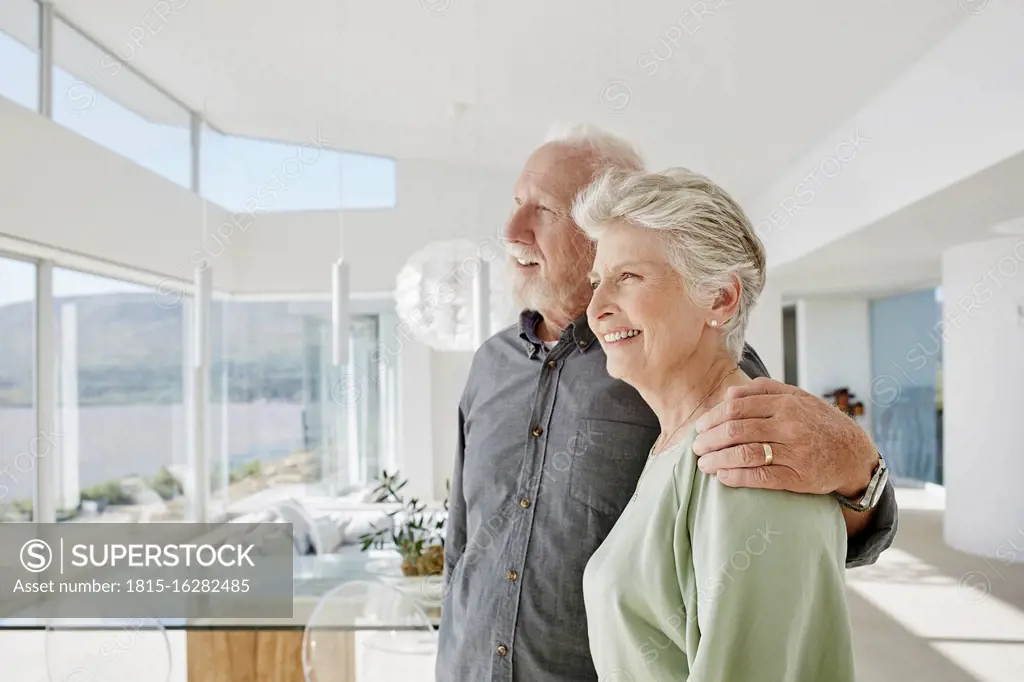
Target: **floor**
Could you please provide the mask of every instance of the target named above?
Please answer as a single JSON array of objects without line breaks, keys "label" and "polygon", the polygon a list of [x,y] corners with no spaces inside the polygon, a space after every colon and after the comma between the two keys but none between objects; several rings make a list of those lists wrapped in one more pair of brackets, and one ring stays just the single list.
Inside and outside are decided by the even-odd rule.
[{"label": "floor", "polygon": [[[943,499],[940,491],[921,489],[898,489],[901,518],[897,540],[876,565],[849,571],[848,582],[858,656],[859,680],[867,682],[1024,682],[1024,564],[1009,565],[960,553],[946,547],[942,538]],[[1,678],[15,682],[48,682],[42,633],[0,631]],[[74,677],[67,682],[89,682],[93,679],[114,682],[168,682],[166,669],[153,680],[139,669],[155,652],[142,653],[156,641],[133,646],[133,663],[142,664],[133,671],[125,659],[111,677]],[[184,682],[184,634],[172,631],[169,637],[174,665],[169,682]],[[431,679],[427,669],[423,681]]]},{"label": "floor", "polygon": [[898,489],[901,522],[895,543],[874,566],[851,570],[847,576],[858,657],[858,678],[864,682],[1024,682],[1024,564],[1011,565],[958,552],[946,546],[942,536],[943,499],[940,491],[923,489]]}]

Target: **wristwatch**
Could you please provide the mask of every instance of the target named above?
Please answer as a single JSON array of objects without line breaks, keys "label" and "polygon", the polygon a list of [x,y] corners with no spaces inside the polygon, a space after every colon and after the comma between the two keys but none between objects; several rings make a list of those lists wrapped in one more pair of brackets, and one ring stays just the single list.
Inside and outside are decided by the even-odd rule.
[{"label": "wristwatch", "polygon": [[866,512],[876,507],[883,493],[888,481],[889,473],[884,459],[879,454],[879,462],[863,495],[859,500],[852,500],[836,492],[833,494],[841,505],[856,512]]}]

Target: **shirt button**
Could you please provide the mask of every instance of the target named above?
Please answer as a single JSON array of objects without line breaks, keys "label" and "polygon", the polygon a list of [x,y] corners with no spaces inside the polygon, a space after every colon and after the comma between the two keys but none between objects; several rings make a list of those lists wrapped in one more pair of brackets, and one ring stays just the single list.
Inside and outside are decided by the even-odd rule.
[{"label": "shirt button", "polygon": [[506,656],[508,652],[507,647],[503,645],[499,645],[496,650],[498,654],[498,655],[503,657]]},{"label": "shirt button", "polygon": [[531,503],[530,504],[530,500],[526,498],[522,498],[519,502],[520,506],[525,509],[529,507]]},{"label": "shirt button", "polygon": [[509,581],[516,581],[518,576],[517,572],[513,570],[512,570],[507,573],[507,577]]},{"label": "shirt button", "polygon": [[538,425],[533,428],[531,432],[533,436],[538,437],[542,435],[544,431],[542,427]]},{"label": "shirt button", "polygon": [[588,342],[580,340],[578,344],[580,348],[586,348]]},{"label": "shirt button", "polygon": [[546,363],[548,368],[554,368],[557,364],[555,360],[550,360]]}]

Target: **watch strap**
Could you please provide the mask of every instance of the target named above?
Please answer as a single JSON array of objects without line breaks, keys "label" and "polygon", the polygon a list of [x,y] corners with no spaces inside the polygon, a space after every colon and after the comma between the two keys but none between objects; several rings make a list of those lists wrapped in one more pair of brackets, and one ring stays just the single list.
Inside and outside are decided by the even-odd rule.
[{"label": "watch strap", "polygon": [[843,506],[857,512],[866,512],[877,506],[888,480],[888,471],[884,459],[879,455],[879,462],[874,471],[871,479],[864,493],[859,500],[852,500],[838,493],[833,493],[838,502]]}]

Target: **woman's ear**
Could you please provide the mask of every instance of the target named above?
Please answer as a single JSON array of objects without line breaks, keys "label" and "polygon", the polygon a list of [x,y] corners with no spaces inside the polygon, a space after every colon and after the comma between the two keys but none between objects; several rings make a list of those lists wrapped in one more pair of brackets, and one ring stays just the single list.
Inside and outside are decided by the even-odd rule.
[{"label": "woman's ear", "polygon": [[730,284],[721,289],[712,308],[717,317],[721,316],[721,323],[723,324],[732,318],[735,314],[742,292],[742,286],[738,277],[735,274],[730,277]]}]

